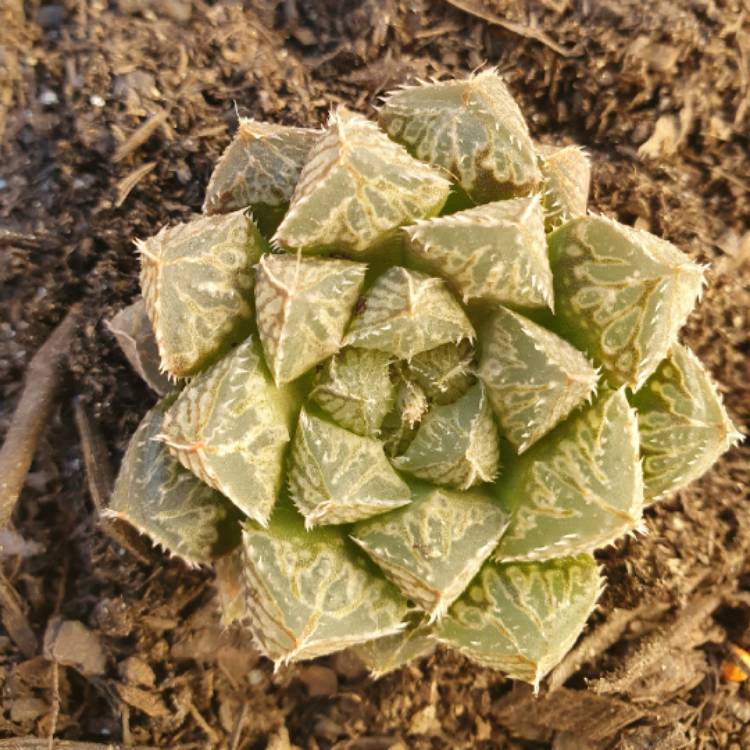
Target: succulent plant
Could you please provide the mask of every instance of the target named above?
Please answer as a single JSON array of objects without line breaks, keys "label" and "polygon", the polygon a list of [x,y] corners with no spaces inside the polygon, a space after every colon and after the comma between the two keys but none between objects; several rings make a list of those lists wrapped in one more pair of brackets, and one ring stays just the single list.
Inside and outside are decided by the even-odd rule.
[{"label": "succulent plant", "polygon": [[644,506],[700,476],[738,438],[709,374],[676,337],[702,290],[702,269],[669,242],[586,210],[590,163],[580,148],[536,145],[506,85],[493,70],[470,78],[403,88],[385,98],[377,124],[340,107],[322,131],[244,121],[211,176],[203,215],[140,242],[142,297],[111,325],[134,365],[163,398],[143,419],[123,459],[110,510],[192,565],[214,562],[224,621],[248,628],[257,647],[278,665],[352,647],[376,676],[442,646],[536,686],[579,636],[604,586],[592,552],[642,528]]}]

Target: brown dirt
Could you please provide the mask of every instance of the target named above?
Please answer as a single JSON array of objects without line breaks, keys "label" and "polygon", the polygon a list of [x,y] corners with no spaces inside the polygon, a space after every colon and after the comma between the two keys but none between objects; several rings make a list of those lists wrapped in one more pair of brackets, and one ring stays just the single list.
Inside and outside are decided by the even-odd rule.
[{"label": "brown dirt", "polygon": [[[691,488],[647,512],[648,535],[625,541],[599,555],[610,583],[576,659],[552,679],[558,689],[532,701],[527,691],[444,652],[373,684],[352,662],[336,657],[274,673],[236,634],[219,631],[209,575],[153,553],[142,563],[101,532],[87,486],[72,400],[77,395],[99,426],[114,467],[152,396],[126,364],[104,322],[137,292],[137,263],[130,240],[198,210],[212,164],[227,143],[239,112],[289,124],[316,125],[336,101],[370,113],[381,92],[409,78],[467,71],[484,64],[497,65],[520,100],[536,138],[584,144],[595,159],[593,207],[670,238],[696,259],[712,264],[709,289],[683,334],[721,382],[728,406],[740,426],[750,417],[750,6],[738,0],[459,0],[264,0],[208,3],[203,0],[71,0],[49,4],[6,0],[0,6],[0,244],[3,254],[0,270],[0,434],[6,430],[30,357],[75,301],[86,310],[59,405],[45,433],[15,515],[15,527],[31,547],[4,558],[0,594],[5,633],[0,635],[0,734],[46,738],[54,726],[57,738],[164,747],[262,748],[285,725],[292,743],[303,748],[552,748],[556,750],[595,748],[750,748],[750,684],[725,684],[718,673],[729,641],[750,647],[750,520],[748,447],[735,448]],[[81,621],[86,627],[62,630],[59,618]]]}]

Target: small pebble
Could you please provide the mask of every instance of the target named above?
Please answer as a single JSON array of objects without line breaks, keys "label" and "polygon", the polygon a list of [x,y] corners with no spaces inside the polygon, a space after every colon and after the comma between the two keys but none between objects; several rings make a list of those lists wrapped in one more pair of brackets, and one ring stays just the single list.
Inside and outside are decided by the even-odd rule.
[{"label": "small pebble", "polygon": [[103,108],[106,103],[104,98],[97,94],[93,94],[89,100],[91,105],[98,108]]}]

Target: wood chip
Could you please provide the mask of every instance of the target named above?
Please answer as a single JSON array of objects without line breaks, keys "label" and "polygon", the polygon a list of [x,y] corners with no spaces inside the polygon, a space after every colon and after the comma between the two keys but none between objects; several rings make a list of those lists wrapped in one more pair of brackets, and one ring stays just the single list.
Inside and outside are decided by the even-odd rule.
[{"label": "wood chip", "polygon": [[90,630],[81,622],[73,620],[66,620],[56,617],[50,620],[47,626],[44,639],[44,654],[48,659],[64,666],[72,667],[85,676],[99,676],[105,673],[107,664],[107,658],[98,633]]}]

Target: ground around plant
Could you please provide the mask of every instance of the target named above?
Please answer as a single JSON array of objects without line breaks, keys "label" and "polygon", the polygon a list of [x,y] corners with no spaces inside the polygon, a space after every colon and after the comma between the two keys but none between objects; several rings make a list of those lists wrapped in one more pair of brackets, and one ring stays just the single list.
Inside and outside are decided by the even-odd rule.
[{"label": "ground around plant", "polygon": [[707,291],[681,336],[711,368],[737,426],[747,429],[750,407],[750,4],[741,0],[266,0],[211,3],[204,0],[4,0],[0,6],[0,436],[6,433],[31,357],[76,302],[83,310],[55,408],[44,430],[10,529],[0,535],[0,736],[0,747],[45,748],[53,731],[59,748],[113,747],[342,750],[469,749],[633,750],[695,748],[750,749],[750,683],[723,682],[720,668],[731,642],[750,649],[750,448],[734,447],[704,479],[647,511],[647,532],[597,554],[610,583],[579,645],[534,698],[528,689],[443,652],[373,683],[346,654],[274,671],[241,634],[219,626],[210,571],[194,570],[100,523],[99,505],[136,423],[156,398],[128,366],[105,323],[137,294],[138,261],[131,241],[199,211],[210,170],[236,127],[238,113],[287,124],[318,125],[337,102],[372,116],[380,94],[403,82],[497,66],[521,104],[536,139],[585,145],[594,162],[592,208],[663,236],[709,267]]}]

